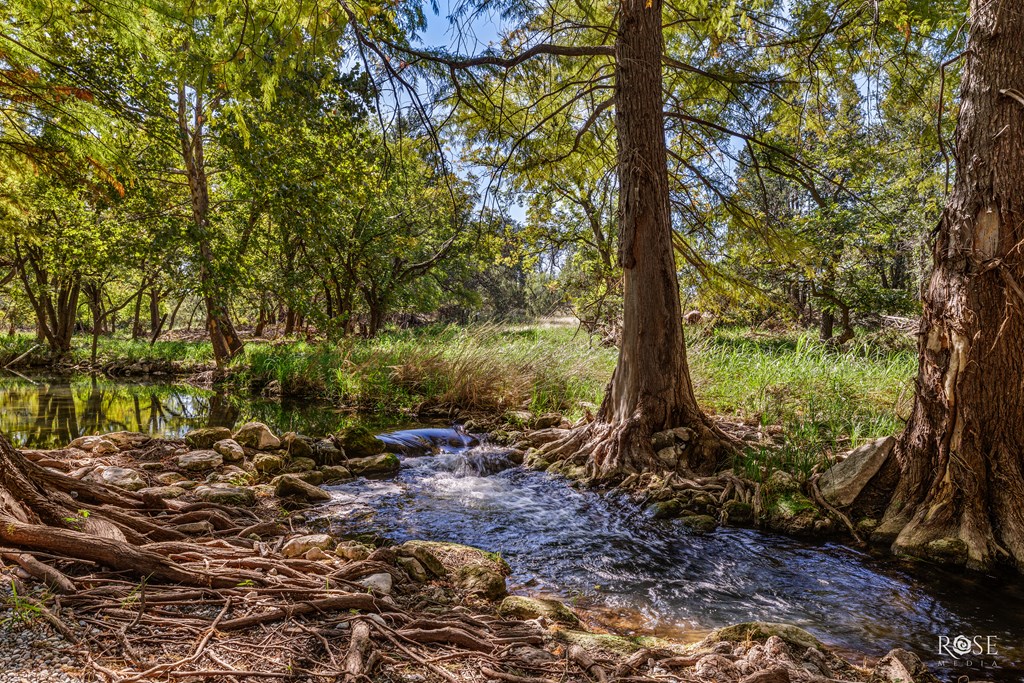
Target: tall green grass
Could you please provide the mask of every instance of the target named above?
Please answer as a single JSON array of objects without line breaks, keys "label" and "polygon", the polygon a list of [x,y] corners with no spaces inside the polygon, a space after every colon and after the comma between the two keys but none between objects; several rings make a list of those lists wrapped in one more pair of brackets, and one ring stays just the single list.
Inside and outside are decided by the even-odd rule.
[{"label": "tall green grass", "polygon": [[817,463],[826,463],[838,452],[854,448],[866,440],[899,432],[909,411],[913,393],[912,379],[917,369],[917,357],[911,341],[877,340],[862,334],[862,341],[842,350],[821,343],[809,332],[763,335],[745,329],[727,328],[695,340],[691,345],[691,368],[700,402],[717,413],[738,417],[759,426],[781,425],[782,444],[777,448],[749,452],[739,465],[751,476],[781,468],[805,477]]},{"label": "tall green grass", "polygon": [[250,347],[237,364],[239,380],[252,387],[262,387],[275,380],[285,395],[313,395],[352,405],[388,410],[410,409],[424,402],[482,411],[503,411],[518,407],[536,412],[557,411],[572,415],[581,414],[587,403],[598,403],[615,361],[615,352],[593,345],[587,337],[569,328],[511,327],[483,326],[466,328],[450,326],[407,331],[389,332],[371,340],[353,339],[334,344],[312,344],[298,343]]}]

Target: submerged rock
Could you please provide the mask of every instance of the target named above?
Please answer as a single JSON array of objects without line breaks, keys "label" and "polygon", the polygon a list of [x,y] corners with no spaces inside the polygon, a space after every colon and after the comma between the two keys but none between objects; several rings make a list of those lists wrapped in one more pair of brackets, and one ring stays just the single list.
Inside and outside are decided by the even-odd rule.
[{"label": "submerged rock", "polygon": [[184,438],[186,444],[193,449],[211,449],[217,441],[231,438],[231,430],[225,427],[207,427],[193,430],[187,433]]}]

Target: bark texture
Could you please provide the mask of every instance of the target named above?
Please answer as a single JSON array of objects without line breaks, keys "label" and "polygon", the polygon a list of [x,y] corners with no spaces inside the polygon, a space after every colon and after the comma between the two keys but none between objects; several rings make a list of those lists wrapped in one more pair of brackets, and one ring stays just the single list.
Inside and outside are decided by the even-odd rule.
[{"label": "bark texture", "polygon": [[598,479],[614,479],[629,473],[659,468],[651,443],[651,434],[675,427],[688,427],[695,432],[687,453],[687,468],[701,473],[715,470],[723,450],[723,436],[701,412],[695,400],[687,362],[672,233],[663,108],[662,57],[662,0],[623,0],[620,5],[619,24],[616,40],[616,130],[618,145],[620,259],[623,270],[623,329],[618,362],[595,422],[568,443],[557,444],[548,451],[555,456],[571,451],[588,455],[588,475]]},{"label": "bark texture", "polygon": [[934,252],[934,270],[923,297],[924,308],[919,340],[920,363],[913,414],[895,449],[900,478],[875,540],[890,543],[896,552],[984,568],[1002,559],[1024,568],[1024,337],[1024,181],[1024,26],[1024,15],[1016,4],[972,0],[970,33],[961,93],[961,107],[956,136],[957,177],[938,229]]}]

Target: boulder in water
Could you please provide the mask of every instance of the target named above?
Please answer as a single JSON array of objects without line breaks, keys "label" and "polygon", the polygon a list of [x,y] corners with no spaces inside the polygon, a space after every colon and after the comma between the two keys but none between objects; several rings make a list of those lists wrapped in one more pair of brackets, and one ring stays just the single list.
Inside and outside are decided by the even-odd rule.
[{"label": "boulder in water", "polygon": [[294,474],[286,474],[277,478],[277,482],[275,486],[275,493],[278,497],[291,499],[309,503],[318,502],[323,502],[331,500],[331,494],[311,484],[307,483]]},{"label": "boulder in water", "polygon": [[383,453],[375,456],[349,459],[347,463],[347,469],[355,476],[365,476],[391,473],[396,471],[400,468],[400,463],[398,459],[394,454],[388,453]]},{"label": "boulder in water", "polygon": [[383,452],[385,444],[363,425],[351,425],[344,428],[336,435],[336,439],[341,445],[346,455],[351,458],[359,458],[378,455]]}]

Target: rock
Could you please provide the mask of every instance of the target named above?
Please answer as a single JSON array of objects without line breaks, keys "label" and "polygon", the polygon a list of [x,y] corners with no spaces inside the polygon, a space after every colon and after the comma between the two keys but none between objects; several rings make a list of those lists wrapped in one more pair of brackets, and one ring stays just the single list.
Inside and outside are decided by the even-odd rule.
[{"label": "rock", "polygon": [[557,600],[510,595],[504,598],[498,608],[498,613],[506,618],[519,619],[534,619],[541,617],[553,622],[576,628],[580,627],[580,621],[570,608]]},{"label": "rock", "polygon": [[251,488],[221,483],[216,483],[197,487],[192,494],[201,501],[224,505],[242,506],[247,507],[255,504],[255,494]]},{"label": "rock", "polygon": [[678,517],[682,511],[683,507],[683,501],[679,499],[668,499],[670,500],[659,501],[653,504],[648,508],[653,519],[669,519]]},{"label": "rock", "polygon": [[193,449],[210,449],[218,441],[231,438],[231,430],[225,427],[207,427],[193,430],[186,434],[184,439],[186,444]]},{"label": "rock", "polygon": [[489,600],[498,600],[507,595],[507,589],[503,575],[483,565],[467,565],[460,568],[455,574],[452,582],[458,587],[470,593],[479,595]]},{"label": "rock", "polygon": [[698,679],[713,681],[729,681],[738,679],[738,672],[735,664],[727,657],[721,654],[713,654],[715,653],[702,656],[695,664],[693,670]]},{"label": "rock", "polygon": [[143,462],[138,464],[138,468],[144,471],[155,471],[163,469],[164,466],[162,462],[158,461],[154,461],[150,462]]},{"label": "rock", "polygon": [[348,469],[344,467],[335,465],[328,465],[321,467],[320,471],[323,476],[323,482],[328,483],[344,481],[352,478],[352,475]]},{"label": "rock", "polygon": [[276,487],[282,476],[292,476],[297,477],[303,481],[314,486],[318,486],[322,484],[324,480],[324,476],[322,472],[313,470],[314,471],[295,472],[291,472],[286,475],[280,475],[272,479],[270,483]]},{"label": "rock", "polygon": [[870,682],[875,683],[932,683],[938,680],[929,672],[917,656],[903,649],[894,649],[885,655],[878,663],[872,672]]},{"label": "rock", "polygon": [[759,671],[753,673],[740,679],[740,683],[790,683],[790,678],[789,671],[784,667],[777,666]]},{"label": "rock", "polygon": [[336,436],[336,440],[340,443],[346,455],[350,458],[360,458],[377,455],[384,451],[385,444],[377,438],[372,432],[362,425],[352,425],[342,429]]},{"label": "rock", "polygon": [[431,574],[439,578],[444,578],[448,572],[444,565],[426,543],[419,541],[413,540],[396,547],[395,552],[400,556],[407,556],[415,559]]},{"label": "rock", "polygon": [[222,455],[224,462],[235,463],[244,461],[245,455],[243,448],[238,442],[233,439],[223,439],[216,442],[213,446],[213,450]]},{"label": "rock", "polygon": [[363,586],[375,594],[380,595],[388,595],[391,593],[393,582],[392,576],[385,571],[380,573],[372,574],[361,579],[357,583]]},{"label": "rock", "polygon": [[311,561],[318,561],[329,560],[330,558],[320,547],[313,547],[305,553],[304,558]]},{"label": "rock", "polygon": [[731,524],[748,524],[753,522],[753,508],[751,504],[742,502],[734,499],[730,499],[722,506],[725,513],[725,521]]},{"label": "rock", "polygon": [[674,470],[678,468],[679,460],[679,452],[674,445],[656,451],[656,456],[660,463],[668,470]]},{"label": "rock", "polygon": [[266,424],[259,422],[251,422],[245,424],[237,430],[233,439],[244,447],[248,447],[257,450],[278,450],[281,446],[281,441],[270,429]]},{"label": "rock", "polygon": [[279,497],[285,497],[306,502],[322,502],[331,500],[331,495],[327,492],[314,485],[307,483],[297,476],[293,474],[286,474],[278,478],[275,487],[275,494]]},{"label": "rock", "polygon": [[334,442],[328,439],[324,439],[315,443],[314,448],[315,453],[314,458],[318,463],[324,466],[332,465],[336,465],[344,461],[346,457],[345,451],[337,446]]},{"label": "rock", "polygon": [[152,496],[161,499],[174,499],[186,494],[186,489],[176,486],[166,485],[164,486],[148,487],[137,490],[140,495],[147,496]]},{"label": "rock", "polygon": [[373,551],[372,547],[356,541],[340,541],[335,549],[335,554],[347,560],[358,561],[367,559]]},{"label": "rock", "polygon": [[409,557],[399,556],[396,560],[398,566],[405,570],[412,580],[419,583],[425,583],[429,578],[426,570],[420,562],[413,557]]},{"label": "rock", "polygon": [[531,425],[533,429],[540,430],[546,429],[560,425],[562,421],[562,417],[559,413],[549,412],[541,415],[533,420]]},{"label": "rock", "polygon": [[264,473],[271,473],[279,471],[284,468],[284,460],[282,456],[265,453],[260,453],[255,456],[252,461],[252,465],[257,472]]},{"label": "rock", "polygon": [[667,430],[655,433],[654,433],[651,438],[652,447],[655,452],[668,448],[672,448],[675,446],[676,436],[672,430]]},{"label": "rock", "polygon": [[680,523],[692,531],[698,533],[709,533],[715,530],[718,525],[716,520],[712,517],[708,515],[692,515],[688,516],[684,516],[679,519]]},{"label": "rock", "polygon": [[823,474],[819,482],[822,494],[831,503],[839,507],[846,507],[851,505],[886,462],[894,447],[895,439],[889,436],[865,444],[852,451],[841,461],[836,463]]},{"label": "rock", "polygon": [[110,466],[99,466],[86,476],[84,480],[119,488],[130,491],[137,491],[147,486],[146,481],[140,473],[133,469]]},{"label": "rock", "polygon": [[68,448],[75,448],[97,455],[110,455],[118,452],[119,448],[114,442],[103,436],[85,436],[74,439],[68,446]]},{"label": "rock", "polygon": [[504,418],[506,422],[519,427],[528,426],[534,419],[533,413],[527,410],[512,410],[505,413]]},{"label": "rock", "polygon": [[304,556],[313,548],[317,548],[323,550],[330,548],[334,543],[334,539],[327,534],[309,534],[295,537],[287,541],[282,548],[281,552],[284,557],[289,558]]},{"label": "rock", "polygon": [[203,471],[221,467],[223,464],[223,456],[215,451],[211,450],[196,450],[176,457],[176,463],[179,468],[188,471]]},{"label": "rock", "polygon": [[347,467],[353,476],[366,476],[380,474],[386,474],[394,472],[398,470],[400,466],[400,461],[396,455],[389,453],[382,453],[382,454],[370,457],[355,458],[348,460]]},{"label": "rock", "polygon": [[288,459],[288,472],[304,472],[314,470],[318,467],[313,459],[304,457],[300,457]]},{"label": "rock", "polygon": [[309,458],[315,460],[315,454],[316,450],[308,437],[305,437],[294,432],[288,432],[281,437],[282,446],[286,451],[289,457],[293,458]]},{"label": "rock", "polygon": [[135,449],[143,445],[152,440],[151,435],[138,432],[123,431],[104,433],[103,438],[113,443],[119,451]]},{"label": "rock", "polygon": [[177,472],[164,472],[155,476],[156,480],[165,485],[172,485],[180,482],[187,481],[187,478]]},{"label": "rock", "polygon": [[741,623],[716,630],[706,637],[702,643],[716,643],[720,641],[740,642],[753,641],[766,641],[774,635],[786,643],[801,648],[814,648],[821,649],[825,647],[818,639],[803,629],[789,624],[757,621]]}]

